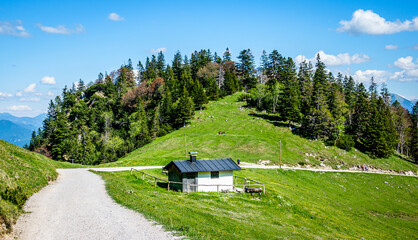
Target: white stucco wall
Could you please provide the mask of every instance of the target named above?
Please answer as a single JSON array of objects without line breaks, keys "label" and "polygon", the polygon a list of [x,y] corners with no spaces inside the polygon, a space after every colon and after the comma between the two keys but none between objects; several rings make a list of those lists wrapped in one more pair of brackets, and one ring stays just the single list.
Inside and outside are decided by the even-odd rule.
[{"label": "white stucco wall", "polygon": [[220,171],[219,174],[219,178],[215,179],[211,179],[211,172],[199,172],[196,181],[197,184],[199,184],[198,189],[197,191],[202,192],[216,192],[217,190],[217,186],[200,186],[200,184],[211,184],[230,185],[228,186],[219,186],[219,191],[226,190],[232,191],[233,189],[232,184],[233,186],[233,171]]}]

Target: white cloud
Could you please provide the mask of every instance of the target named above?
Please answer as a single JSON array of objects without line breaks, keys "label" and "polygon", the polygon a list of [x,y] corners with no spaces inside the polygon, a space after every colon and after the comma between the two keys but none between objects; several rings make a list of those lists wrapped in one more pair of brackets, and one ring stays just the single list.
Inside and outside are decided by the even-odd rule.
[{"label": "white cloud", "polygon": [[0,21],[0,34],[7,35],[15,36],[20,37],[29,37],[30,35],[22,25],[22,22],[18,20],[16,23],[7,21]]},{"label": "white cloud", "polygon": [[398,49],[398,45],[394,45],[388,44],[390,45],[386,45],[385,48],[387,50],[397,50]]},{"label": "white cloud", "polygon": [[19,100],[19,101],[24,102],[36,102],[40,101],[40,98],[22,98],[20,99]]},{"label": "white cloud", "polygon": [[36,83],[32,83],[34,84],[31,84],[22,91],[27,92],[35,92],[36,90],[35,91]]},{"label": "white cloud", "polygon": [[4,92],[0,92],[0,97],[12,97],[13,95],[9,93]]},{"label": "white cloud", "polygon": [[417,50],[418,50],[418,43],[416,44],[412,47],[412,49]]},{"label": "white cloud", "polygon": [[356,71],[353,77],[355,81],[366,83],[370,83],[371,77],[373,77],[375,82],[378,83],[383,83],[387,81],[390,78],[391,74],[390,72],[381,70],[367,70],[363,71],[360,70]]},{"label": "white cloud", "polygon": [[54,96],[54,93],[50,91],[48,91],[47,94],[47,96],[51,96],[49,97]]},{"label": "white cloud", "polygon": [[156,53],[163,52],[163,53],[167,51],[167,49],[163,47],[164,48],[152,49],[149,51],[152,53]]},{"label": "white cloud", "polygon": [[21,97],[19,96],[23,96],[23,95],[21,91],[17,92],[16,91],[16,96]]},{"label": "white cloud", "polygon": [[358,64],[369,61],[370,59],[371,58],[367,55],[363,54],[355,54],[351,56],[347,53],[341,53],[337,55],[330,55],[321,50],[317,52],[313,58],[309,59],[308,59],[303,55],[299,55],[295,58],[295,62],[298,64],[304,60],[310,61],[312,62],[316,62],[316,56],[318,53],[320,57],[322,62],[324,62],[326,66],[336,66],[345,65]]},{"label": "white cloud", "polygon": [[56,84],[56,81],[54,77],[50,76],[45,76],[41,79],[41,83],[44,84],[52,85]]},{"label": "white cloud", "polygon": [[76,25],[75,29],[69,29],[63,25],[60,25],[56,27],[45,26],[41,24],[38,24],[38,26],[42,31],[53,34],[67,34],[65,35],[73,34],[82,33],[85,31],[84,27],[80,24],[76,24]]},{"label": "white cloud", "polygon": [[111,13],[108,15],[108,19],[109,19],[113,21],[121,21],[125,19],[116,13]]},{"label": "white cloud", "polygon": [[414,63],[413,61],[413,57],[409,56],[405,57],[402,57],[395,61],[394,64],[397,67],[404,70],[411,70],[418,69],[418,64]]},{"label": "white cloud", "polygon": [[418,31],[418,17],[416,17],[410,21],[411,20],[406,20],[403,22],[397,20],[393,22],[389,21],[370,10],[359,9],[354,12],[350,21],[342,20],[339,22],[341,26],[336,31],[342,32],[346,32],[350,34],[369,34],[376,35],[387,34],[391,34],[398,33],[404,31]]},{"label": "white cloud", "polygon": [[413,58],[414,57],[409,56],[405,57],[402,57],[397,60],[394,62],[394,66],[395,66],[401,69],[403,71],[395,72],[391,77],[391,79],[403,82],[408,81],[418,81],[418,58],[414,63]]},{"label": "white cloud", "polygon": [[7,108],[7,109],[11,111],[30,111],[33,109],[26,105],[14,105]]}]

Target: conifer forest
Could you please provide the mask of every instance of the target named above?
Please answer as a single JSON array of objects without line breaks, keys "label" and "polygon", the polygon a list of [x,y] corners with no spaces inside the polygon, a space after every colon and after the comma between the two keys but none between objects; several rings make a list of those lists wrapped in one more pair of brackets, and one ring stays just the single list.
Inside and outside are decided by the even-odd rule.
[{"label": "conifer forest", "polygon": [[282,56],[276,49],[270,53],[264,51],[260,60],[260,66],[256,67],[254,57],[250,49],[242,50],[237,57],[238,61],[232,61],[231,51],[227,48],[222,55],[206,50],[194,51],[190,57],[179,52],[175,54],[171,63],[167,63],[163,52],[147,57],[145,62],[133,63],[130,59],[117,70],[109,73],[99,73],[97,79],[87,83],[80,79],[77,84],[63,89],[62,94],[49,103],[48,113],[42,128],[32,134],[31,143],[25,147],[56,160],[87,164],[99,164],[113,161],[167,133],[186,125],[196,110],[204,109],[206,103],[239,92],[241,101],[247,101],[247,106],[266,113],[280,120],[294,133],[310,139],[322,141],[326,144],[348,150],[355,148],[373,157],[382,158],[399,153],[418,161],[418,102],[411,112],[403,108],[399,102],[390,103],[389,91],[385,85],[378,85],[370,78],[370,87],[366,88],[364,84],[355,82],[351,76],[345,76],[340,73],[334,75],[328,71],[318,55],[315,63],[304,61],[297,65],[292,58]]}]

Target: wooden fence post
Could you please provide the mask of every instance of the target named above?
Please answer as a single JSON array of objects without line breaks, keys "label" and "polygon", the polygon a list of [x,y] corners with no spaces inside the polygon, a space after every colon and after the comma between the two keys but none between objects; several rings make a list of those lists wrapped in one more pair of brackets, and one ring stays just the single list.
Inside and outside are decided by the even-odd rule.
[{"label": "wooden fence post", "polygon": [[217,192],[219,195],[219,185],[217,185]]},{"label": "wooden fence post", "polygon": [[245,193],[245,190],[247,182],[247,178],[244,178],[243,192]]},{"label": "wooden fence post", "polygon": [[143,173],[142,180],[144,180],[144,171]]},{"label": "wooden fence post", "polygon": [[265,185],[263,183],[263,193],[265,196]]},{"label": "wooden fence post", "polygon": [[168,192],[170,189],[170,182],[168,182]]},{"label": "wooden fence post", "polygon": [[155,178],[154,186],[156,187],[157,185],[157,178]]}]

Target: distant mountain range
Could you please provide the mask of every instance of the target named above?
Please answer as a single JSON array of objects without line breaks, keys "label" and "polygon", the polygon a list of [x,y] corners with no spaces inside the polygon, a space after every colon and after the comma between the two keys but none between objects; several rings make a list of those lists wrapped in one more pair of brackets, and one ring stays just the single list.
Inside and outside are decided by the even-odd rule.
[{"label": "distant mountain range", "polygon": [[31,136],[33,130],[37,131],[38,128],[42,127],[42,123],[46,116],[46,114],[41,114],[37,116],[32,118],[28,117],[17,117],[12,115],[8,113],[0,113],[0,140],[4,140],[8,142],[16,145],[22,147],[30,142]]},{"label": "distant mountain range", "polygon": [[413,106],[417,101],[417,99],[411,100],[409,100],[397,94],[391,93],[390,95],[392,104],[396,101],[398,101],[401,105],[403,107],[409,111],[411,114]]}]

